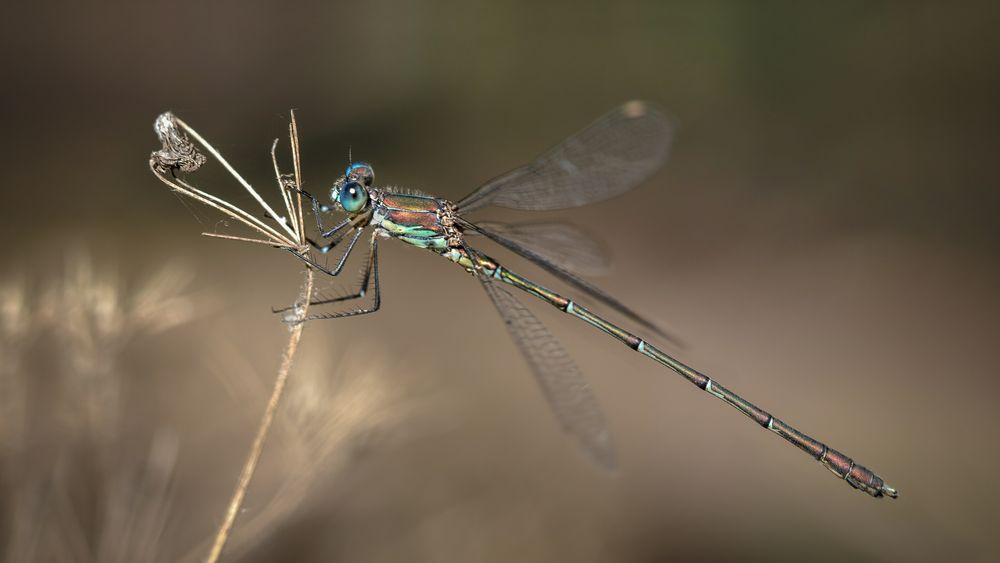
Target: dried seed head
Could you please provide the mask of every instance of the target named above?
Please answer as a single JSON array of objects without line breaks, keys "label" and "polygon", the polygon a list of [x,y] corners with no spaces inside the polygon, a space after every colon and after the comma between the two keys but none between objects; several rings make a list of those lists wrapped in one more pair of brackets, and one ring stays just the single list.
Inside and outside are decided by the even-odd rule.
[{"label": "dried seed head", "polygon": [[162,149],[151,153],[151,160],[157,168],[165,172],[172,169],[178,169],[184,172],[193,172],[202,166],[206,161],[206,157],[199,152],[186,134],[180,130],[175,117],[172,113],[167,112],[159,115],[154,123],[154,130],[162,145]]}]

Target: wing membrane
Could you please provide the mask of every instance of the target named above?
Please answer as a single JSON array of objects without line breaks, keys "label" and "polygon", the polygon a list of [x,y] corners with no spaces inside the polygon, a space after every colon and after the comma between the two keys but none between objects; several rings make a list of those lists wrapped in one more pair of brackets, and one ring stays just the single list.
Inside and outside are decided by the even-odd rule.
[{"label": "wing membrane", "polygon": [[631,101],[617,108],[540,156],[530,163],[491,180],[457,203],[458,210],[462,213],[490,205],[525,210],[551,210],[575,207],[607,199],[629,190],[647,178],[665,162],[672,139],[672,126],[663,114],[645,102]]},{"label": "wing membrane", "polygon": [[[526,248],[530,248],[549,262],[578,275],[593,276],[607,274],[610,269],[610,260],[602,244],[578,227],[565,223],[530,223],[510,224],[495,222],[477,222],[476,226],[515,243]],[[466,231],[473,234],[477,231]]]},{"label": "wing membrane", "polygon": [[663,329],[609,294],[587,281],[575,275],[558,264],[550,261],[544,254],[542,249],[534,245],[526,246],[500,235],[481,225],[462,220],[462,224],[472,230],[466,232],[476,231],[546,270],[553,275],[587,294],[655,333],[679,346],[683,344],[681,340]]},{"label": "wing membrane", "polygon": [[574,436],[584,451],[598,464],[611,470],[615,465],[615,454],[607,424],[596,399],[579,369],[559,342],[529,310],[497,282],[485,277],[480,277],[483,287],[504,320],[508,331],[517,346],[528,362],[552,410],[565,430]]}]

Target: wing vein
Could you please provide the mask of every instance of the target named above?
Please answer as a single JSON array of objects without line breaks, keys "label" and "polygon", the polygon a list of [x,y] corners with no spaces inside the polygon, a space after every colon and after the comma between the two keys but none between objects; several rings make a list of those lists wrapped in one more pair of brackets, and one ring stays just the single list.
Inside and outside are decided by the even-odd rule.
[{"label": "wing vein", "polygon": [[515,344],[527,361],[551,408],[564,429],[575,437],[583,450],[598,464],[611,470],[615,465],[615,454],[607,424],[599,405],[582,373],[560,343],[537,317],[497,282],[481,275],[480,279],[487,294],[504,320],[508,331]]},{"label": "wing vein", "polygon": [[634,101],[625,104],[603,116],[581,131],[563,141],[529,163],[490,180],[457,203],[458,212],[465,213],[488,205],[527,210],[554,210],[580,206],[610,198],[627,191],[651,176],[666,160],[672,139],[672,125],[661,112],[644,102]]}]

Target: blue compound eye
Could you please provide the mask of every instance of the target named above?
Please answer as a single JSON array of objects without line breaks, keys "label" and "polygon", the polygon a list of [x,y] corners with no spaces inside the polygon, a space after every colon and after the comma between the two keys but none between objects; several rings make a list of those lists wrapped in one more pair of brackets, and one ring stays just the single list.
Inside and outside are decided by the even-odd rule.
[{"label": "blue compound eye", "polygon": [[367,204],[369,199],[367,191],[361,184],[355,181],[351,181],[343,185],[339,192],[338,201],[347,213],[356,213],[363,209]]},{"label": "blue compound eye", "polygon": [[373,182],[373,169],[369,164],[362,162],[354,162],[349,165],[345,172],[345,178],[349,181],[355,181],[360,182],[366,186],[371,186]]}]

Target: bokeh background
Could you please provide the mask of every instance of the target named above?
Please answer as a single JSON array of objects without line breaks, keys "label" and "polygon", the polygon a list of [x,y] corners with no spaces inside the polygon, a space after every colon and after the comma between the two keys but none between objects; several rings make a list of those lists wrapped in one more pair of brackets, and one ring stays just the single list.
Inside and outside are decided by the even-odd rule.
[{"label": "bokeh background", "polygon": [[[287,397],[226,558],[243,561],[708,561],[721,560],[988,561],[1000,556],[996,526],[1000,383],[998,379],[1000,150],[1000,12],[992,2],[841,2],[826,5],[772,2],[368,2],[361,3],[207,2],[75,4],[42,2],[6,8],[3,24],[0,247],[3,295],[2,551],[9,561],[197,561],[220,519],[281,356],[287,330],[269,310],[296,298],[302,266],[283,252],[198,236],[227,228],[215,215],[170,193],[147,169],[154,116],[171,109],[211,140],[255,185],[272,186],[268,149],[297,107],[306,186],[321,193],[353,155],[374,163],[377,183],[411,187],[454,199],[532,156],[625,99],[651,99],[669,110],[679,129],[671,162],[656,178],[619,200],[543,217],[582,224],[607,241],[616,269],[596,283],[679,333],[688,345],[675,353],[766,409],[868,465],[901,491],[899,500],[875,500],[851,490],[805,456],[667,371],[543,305],[529,303],[584,367],[614,429],[620,468],[610,477],[589,463],[560,431],[479,285],[446,261],[398,244],[382,245],[383,309],[378,315],[308,326]],[[238,191],[208,171],[196,181],[224,196]]]}]

